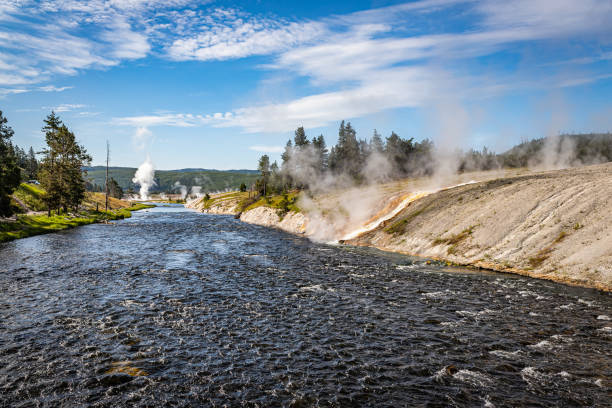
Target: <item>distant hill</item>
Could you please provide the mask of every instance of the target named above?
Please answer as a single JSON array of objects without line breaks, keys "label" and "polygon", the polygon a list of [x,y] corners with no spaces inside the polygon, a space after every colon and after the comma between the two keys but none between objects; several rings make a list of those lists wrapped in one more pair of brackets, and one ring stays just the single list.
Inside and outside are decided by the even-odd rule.
[{"label": "distant hill", "polygon": [[[202,187],[202,192],[209,192],[222,191],[228,189],[238,189],[242,182],[249,186],[256,181],[259,173],[254,170],[227,170],[223,171],[208,169],[190,169],[170,170],[159,170],[155,172],[155,178],[157,185],[150,191],[155,192],[170,192],[174,190],[176,181],[189,189],[194,186],[198,186]],[[125,192],[130,189],[137,190],[138,186],[133,183],[132,179],[137,169],[128,167],[109,167],[109,176],[115,179]],[[106,168],[103,166],[94,166],[85,168],[87,172],[86,178],[93,184],[100,186],[104,186]]]},{"label": "distant hill", "polygon": [[539,161],[544,160],[546,155],[551,155],[572,165],[583,164],[591,164],[608,162],[612,161],[612,133],[594,133],[590,134],[565,134],[544,138],[535,139],[521,143],[498,156],[503,167],[525,167]]},{"label": "distant hill", "polygon": [[481,151],[473,150],[464,153],[459,165],[459,171],[489,170],[502,167],[507,168],[533,167],[558,168],[603,163],[612,161],[612,133],[592,133],[590,134],[564,134],[525,141],[500,154],[496,153],[485,148]]}]

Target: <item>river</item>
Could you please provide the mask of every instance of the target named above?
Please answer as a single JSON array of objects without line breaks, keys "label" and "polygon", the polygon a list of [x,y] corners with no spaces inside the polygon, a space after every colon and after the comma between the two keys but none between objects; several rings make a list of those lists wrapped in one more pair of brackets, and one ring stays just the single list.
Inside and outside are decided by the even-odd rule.
[{"label": "river", "polygon": [[199,214],[175,205],[132,213],[134,217],[108,225],[96,224],[52,234],[28,238],[0,245],[0,398],[3,406],[323,406],[489,406],[602,406],[609,404],[612,387],[612,295],[513,275],[471,271],[371,249],[318,244],[278,231],[243,223],[229,216]]}]

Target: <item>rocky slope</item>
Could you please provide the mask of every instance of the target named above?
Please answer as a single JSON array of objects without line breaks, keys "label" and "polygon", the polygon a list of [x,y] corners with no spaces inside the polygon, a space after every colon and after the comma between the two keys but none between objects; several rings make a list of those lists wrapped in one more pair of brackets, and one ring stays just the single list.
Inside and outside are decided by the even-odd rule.
[{"label": "rocky slope", "polygon": [[350,244],[372,246],[385,250],[441,259],[459,263],[607,290],[612,290],[612,163],[607,164],[503,178],[462,186],[437,192],[415,201],[400,213],[377,228],[347,242]]},{"label": "rocky slope", "polygon": [[[484,180],[441,190],[431,189],[431,181],[419,180],[392,183],[362,192],[353,191],[316,197],[306,206],[306,198],[299,202],[302,212],[289,212],[283,215],[276,209],[263,206],[241,213],[240,219],[246,222],[276,228],[324,241],[344,239],[343,243],[375,247],[383,250],[439,259],[451,262],[612,291],[612,163],[601,165],[545,172],[516,171],[505,173],[472,174],[448,184],[458,184],[470,180]],[[202,203],[195,203],[191,206],[204,212],[236,215],[241,198],[236,192],[213,197],[205,209]],[[356,217],[359,197],[366,197],[370,202],[360,216]]]},{"label": "rocky slope", "polygon": [[243,197],[244,193],[233,192],[228,193],[211,194],[211,200],[207,201],[202,198],[190,201],[185,205],[187,208],[191,208],[204,213],[234,215],[238,213],[238,206]]},{"label": "rocky slope", "polygon": [[268,207],[258,207],[251,210],[243,212],[240,216],[240,220],[248,223],[270,227],[278,228],[287,232],[295,234],[304,234],[306,231],[307,218],[301,213],[290,211],[283,216],[279,215],[279,211]]},{"label": "rocky slope", "polygon": [[194,209],[204,213],[232,215],[240,215],[240,220],[249,223],[269,227],[278,228],[287,232],[295,234],[304,234],[306,231],[306,218],[301,212],[290,211],[285,213],[277,209],[264,206],[260,206],[240,213],[241,201],[248,197],[248,193],[229,192],[212,195],[210,200],[201,199],[192,201],[186,204],[186,207]]}]

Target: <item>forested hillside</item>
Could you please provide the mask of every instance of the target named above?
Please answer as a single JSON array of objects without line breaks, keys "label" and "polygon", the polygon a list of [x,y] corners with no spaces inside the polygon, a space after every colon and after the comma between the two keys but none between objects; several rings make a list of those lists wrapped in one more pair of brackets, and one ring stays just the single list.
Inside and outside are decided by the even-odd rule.
[{"label": "forested hillside", "polygon": [[[155,172],[155,178],[157,185],[151,189],[152,192],[171,192],[178,189],[177,182],[189,189],[194,186],[201,186],[203,192],[209,192],[220,191],[228,189],[238,189],[241,184],[244,183],[249,186],[256,180],[258,172],[251,170],[229,170],[225,171],[201,169],[183,169],[181,170],[159,170]],[[137,168],[119,167],[109,167],[109,176],[115,179],[121,188],[125,191],[132,189],[138,189],[132,181]],[[87,172],[87,178],[91,184],[99,186],[104,186],[105,178],[105,166],[94,166],[86,168]]]}]

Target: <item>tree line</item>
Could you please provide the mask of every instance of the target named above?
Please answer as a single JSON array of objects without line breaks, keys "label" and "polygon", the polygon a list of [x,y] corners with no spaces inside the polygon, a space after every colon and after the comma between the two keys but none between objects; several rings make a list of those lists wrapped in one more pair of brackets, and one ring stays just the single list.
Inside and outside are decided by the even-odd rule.
[{"label": "tree line", "polygon": [[[117,198],[118,199],[122,199],[125,193],[124,193],[123,189],[116,180],[111,176],[108,181],[108,191],[109,197]],[[106,192],[106,187],[103,185],[99,185],[95,183],[90,181],[86,181],[85,186],[86,190],[92,192]],[[133,189],[132,191],[128,191],[128,193],[133,193]]]},{"label": "tree line", "polygon": [[45,136],[46,147],[40,152],[42,159],[38,161],[32,147],[27,153],[18,147],[13,145],[11,139],[14,134],[13,129],[8,125],[8,121],[0,110],[0,216],[8,216],[12,214],[11,200],[10,196],[24,178],[28,180],[38,180],[45,191],[44,200],[48,209],[48,216],[53,211],[66,213],[69,209],[77,211],[85,197],[86,185],[84,177],[83,167],[90,164],[92,159],[84,147],[77,142],[75,135],[53,111],[45,118],[42,130]]},{"label": "tree line", "polygon": [[[303,127],[295,129],[293,140],[288,141],[282,154],[280,167],[276,161],[271,163],[268,155],[261,156],[258,163],[260,175],[255,184],[255,189],[260,195],[277,194],[293,189],[309,189],[331,180],[357,184],[389,181],[395,179],[432,175],[437,165],[433,142],[427,138],[419,142],[412,138],[404,139],[394,132],[384,139],[375,129],[369,139],[358,139],[356,131],[349,122],[342,121],[339,127],[337,144],[328,149],[323,135],[316,136],[309,140]],[[593,164],[612,161],[612,133],[592,133],[588,134],[567,134],[524,141],[503,153],[499,154],[485,147],[481,149],[459,150],[437,160],[451,160],[457,173],[462,172],[537,166],[550,155],[563,157],[567,165]]]},{"label": "tree line", "polygon": [[295,188],[300,189],[307,189],[320,180],[334,180],[339,177],[350,180],[358,184],[370,181],[380,181],[415,176],[429,175],[433,173],[433,143],[428,138],[418,143],[413,138],[405,139],[393,132],[385,139],[375,130],[369,139],[358,139],[356,131],[350,122],[342,121],[339,127],[337,144],[328,149],[323,135],[318,135],[309,140],[303,127],[297,127],[293,140],[289,140],[281,157],[282,161],[280,167],[276,161],[271,163],[268,155],[261,156],[258,163],[260,176],[255,185],[256,190],[263,195],[279,193]]}]

